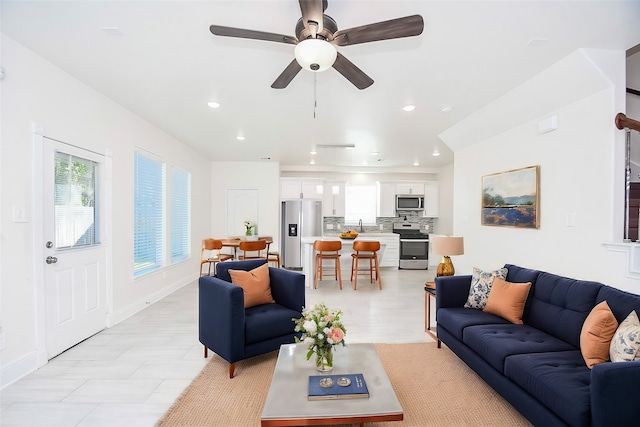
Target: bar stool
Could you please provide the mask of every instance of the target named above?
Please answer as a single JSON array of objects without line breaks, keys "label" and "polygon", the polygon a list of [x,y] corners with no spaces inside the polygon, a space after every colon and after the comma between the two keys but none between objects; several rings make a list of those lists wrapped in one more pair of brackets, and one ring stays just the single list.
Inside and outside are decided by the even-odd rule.
[{"label": "bar stool", "polygon": [[317,287],[318,280],[322,280],[323,266],[323,260],[334,260],[334,273],[336,278],[339,282],[340,289],[342,289],[342,282],[340,266],[340,254],[339,252],[342,248],[342,241],[330,241],[316,240],[314,243],[314,250],[317,251],[315,257],[314,280],[314,289],[318,288]]},{"label": "bar stool", "polygon": [[382,281],[380,275],[377,251],[380,250],[380,241],[355,241],[353,244],[353,250],[356,252],[352,254],[351,276],[351,280],[353,283],[353,289],[357,290],[357,278],[358,274],[363,274],[358,271],[359,265],[359,260],[361,259],[369,261],[369,269],[370,283],[374,284],[374,270],[375,272],[375,279],[378,281],[380,290],[382,289]]},{"label": "bar stool", "polygon": [[[202,244],[201,258],[200,271],[200,276],[203,276],[202,270],[202,266],[207,263],[209,264],[209,267],[207,275],[211,275],[211,269],[213,265],[215,271],[215,264],[219,262],[223,262],[227,260],[233,259],[233,255],[220,253],[220,251],[222,248],[222,242],[223,241],[211,238],[203,239]],[[206,251],[209,254],[205,254]]]}]

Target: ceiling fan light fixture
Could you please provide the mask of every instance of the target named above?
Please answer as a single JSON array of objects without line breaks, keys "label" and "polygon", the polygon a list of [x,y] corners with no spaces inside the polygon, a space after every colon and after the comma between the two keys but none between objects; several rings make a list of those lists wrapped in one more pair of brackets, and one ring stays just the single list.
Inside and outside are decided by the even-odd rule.
[{"label": "ceiling fan light fixture", "polygon": [[297,44],[295,48],[294,53],[296,60],[301,67],[308,71],[321,72],[331,67],[337,59],[337,51],[335,47],[327,41],[319,39],[306,39]]}]

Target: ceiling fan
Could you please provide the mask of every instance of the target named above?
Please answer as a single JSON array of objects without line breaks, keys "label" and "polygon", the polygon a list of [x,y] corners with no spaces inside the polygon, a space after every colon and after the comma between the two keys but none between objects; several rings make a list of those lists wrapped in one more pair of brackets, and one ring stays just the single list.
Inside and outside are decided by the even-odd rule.
[{"label": "ceiling fan", "polygon": [[298,21],[295,27],[296,36],[292,36],[216,25],[211,25],[210,30],[213,35],[277,42],[296,45],[295,58],[270,86],[275,89],[285,89],[302,68],[317,72],[332,67],[359,89],[365,89],[373,84],[373,80],[366,74],[336,50],[335,46],[347,46],[376,41],[421,35],[424,27],[423,19],[419,14],[361,26],[339,31],[336,21],[324,13],[327,7],[327,0],[299,0],[302,17]]}]

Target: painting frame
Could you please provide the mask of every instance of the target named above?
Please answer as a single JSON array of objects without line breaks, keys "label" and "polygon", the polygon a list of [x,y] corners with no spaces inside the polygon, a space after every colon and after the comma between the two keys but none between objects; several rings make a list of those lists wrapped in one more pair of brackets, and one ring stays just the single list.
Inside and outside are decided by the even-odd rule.
[{"label": "painting frame", "polygon": [[540,225],[539,217],[540,209],[539,177],[540,165],[535,165],[482,176],[481,201],[481,225],[530,229],[539,229]]}]

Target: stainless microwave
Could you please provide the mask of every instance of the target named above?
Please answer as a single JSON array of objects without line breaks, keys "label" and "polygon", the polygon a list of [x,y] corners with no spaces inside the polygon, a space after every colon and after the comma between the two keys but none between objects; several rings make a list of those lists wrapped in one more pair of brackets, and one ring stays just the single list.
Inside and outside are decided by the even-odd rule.
[{"label": "stainless microwave", "polygon": [[424,210],[424,196],[418,195],[396,195],[396,210]]}]

